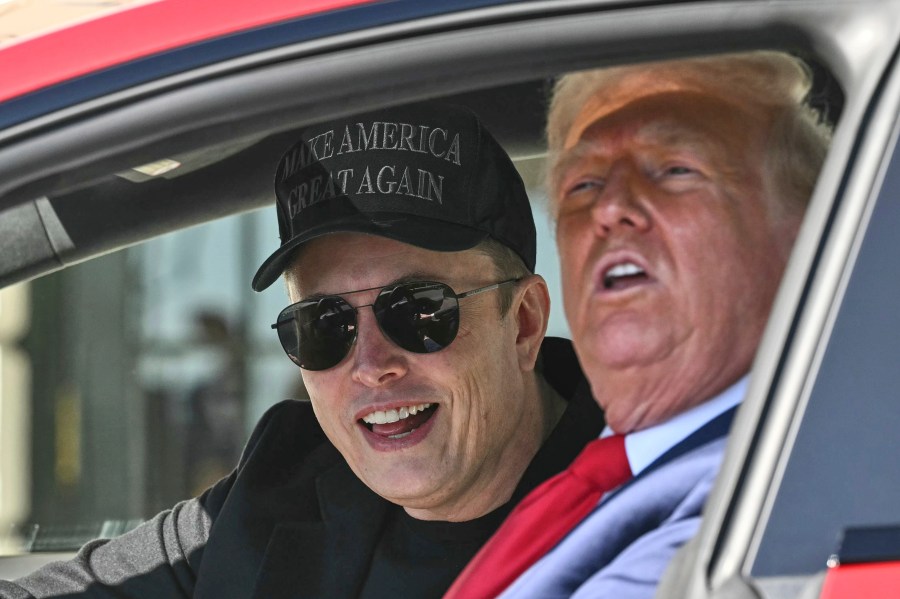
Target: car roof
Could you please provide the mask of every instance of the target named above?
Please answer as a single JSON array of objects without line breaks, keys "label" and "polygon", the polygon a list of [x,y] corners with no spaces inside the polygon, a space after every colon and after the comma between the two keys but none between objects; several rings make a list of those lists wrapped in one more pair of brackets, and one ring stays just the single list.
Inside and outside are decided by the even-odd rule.
[{"label": "car roof", "polygon": [[[230,4],[225,11],[221,3],[208,0],[162,0],[131,6],[25,39],[0,50],[0,64],[5,75],[0,86],[0,102],[67,80],[117,65],[199,42],[232,34],[238,31],[366,3],[373,0],[310,0],[300,3],[283,0],[261,0],[251,3],[239,2]],[[92,43],[99,39],[103,40],[102,44]]]},{"label": "car roof", "polygon": [[[351,54],[373,40],[402,39],[404,21],[426,22],[423,31],[434,32],[447,28],[444,15],[512,3],[502,0],[454,0],[443,3],[424,3],[407,0],[379,3],[363,0],[325,0],[301,3],[267,0],[227,10],[206,0],[163,0],[131,6],[0,48],[0,119],[0,237],[17,250],[0,255],[0,285],[21,281],[177,229],[272,203],[271,168],[298,128],[341,108],[336,104],[313,105],[309,111],[278,108],[278,117],[254,115],[268,109],[264,104],[292,104],[294,98],[278,99],[286,91],[266,93],[255,73],[280,69],[298,56],[317,55],[316,43],[348,50]],[[543,78],[519,79],[488,92],[477,89],[449,97],[474,109],[505,146],[519,158],[542,152]],[[162,177],[135,171],[161,160],[180,164],[177,170]],[[206,128],[201,121],[223,110],[232,113]],[[289,83],[287,94],[302,92],[302,83]],[[195,114],[178,116],[183,108]],[[242,96],[225,102],[230,93]]]},{"label": "car roof", "polygon": [[223,4],[212,0],[157,0],[131,5],[53,30],[25,37],[0,49],[0,129],[73,104],[183,71],[292,43],[419,18],[507,3],[512,0],[454,0],[437,3],[402,0],[386,3],[373,0],[308,0],[300,3],[287,0],[263,0]]}]

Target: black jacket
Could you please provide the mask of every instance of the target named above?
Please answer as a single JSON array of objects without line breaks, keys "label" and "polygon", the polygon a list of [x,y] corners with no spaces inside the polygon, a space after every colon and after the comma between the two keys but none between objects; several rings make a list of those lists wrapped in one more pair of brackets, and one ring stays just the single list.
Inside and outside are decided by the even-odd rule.
[{"label": "black jacket", "polygon": [[[273,406],[258,423],[234,472],[197,498],[175,506],[127,534],[110,541],[95,541],[85,546],[74,560],[52,565],[13,583],[0,582],[0,597],[9,598],[84,596],[97,597],[191,597],[211,599],[254,597],[267,599],[308,597],[329,598],[354,597],[363,583],[389,504],[358,480],[337,450],[324,437],[307,402],[286,401]],[[542,348],[544,377],[571,403],[560,421],[526,471],[510,502],[500,508],[504,514],[533,487],[564,468],[588,441],[599,435],[603,425],[602,413],[590,397],[569,342],[557,339],[546,339]],[[458,573],[455,568],[446,572],[447,586]]]}]

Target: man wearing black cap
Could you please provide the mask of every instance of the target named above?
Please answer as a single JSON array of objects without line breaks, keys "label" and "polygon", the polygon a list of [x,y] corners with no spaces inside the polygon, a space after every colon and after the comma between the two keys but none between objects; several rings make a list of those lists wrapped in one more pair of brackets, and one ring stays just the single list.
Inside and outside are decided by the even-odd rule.
[{"label": "man wearing black cap", "polygon": [[458,108],[429,105],[387,110],[310,127],[279,161],[275,181],[281,246],[259,269],[252,286],[259,292],[284,275],[291,304],[279,314],[273,326],[289,358],[300,367],[311,402],[285,401],[271,408],[258,424],[235,471],[198,498],[178,505],[121,538],[88,544],[74,561],[49,567],[0,590],[7,597],[53,596],[60,592],[90,592],[91,596],[273,597],[439,597],[521,497],[543,480],[562,470],[602,428],[602,416],[589,395],[569,344],[544,338],[550,304],[545,281],[535,273],[535,230],[525,189],[509,158],[472,113]]}]

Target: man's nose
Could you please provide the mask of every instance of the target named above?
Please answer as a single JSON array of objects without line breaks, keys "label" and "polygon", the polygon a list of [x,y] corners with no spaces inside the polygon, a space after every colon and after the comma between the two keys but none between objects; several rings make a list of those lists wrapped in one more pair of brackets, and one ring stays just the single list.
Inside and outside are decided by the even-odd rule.
[{"label": "man's nose", "polygon": [[647,181],[638,168],[628,163],[619,162],[612,165],[608,173],[602,193],[591,208],[591,216],[599,234],[606,234],[623,227],[642,231],[648,229],[651,221],[645,206],[651,192]]},{"label": "man's nose", "polygon": [[367,306],[359,309],[357,313],[357,337],[352,357],[352,374],[353,380],[369,387],[376,387],[388,384],[401,378],[405,375],[408,369],[407,353],[388,339],[377,324],[372,308]]}]

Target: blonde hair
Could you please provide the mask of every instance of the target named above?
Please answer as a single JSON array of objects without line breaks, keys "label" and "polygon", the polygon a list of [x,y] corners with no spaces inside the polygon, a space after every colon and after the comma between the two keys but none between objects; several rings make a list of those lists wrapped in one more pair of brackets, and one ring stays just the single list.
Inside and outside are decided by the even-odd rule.
[{"label": "blonde hair", "polygon": [[831,139],[831,127],[824,123],[820,113],[805,102],[812,83],[811,70],[800,59],[780,51],[753,51],[620,66],[573,73],[560,78],[555,85],[549,110],[546,132],[550,157],[548,161],[549,172],[553,173],[576,118],[589,106],[616,109],[635,96],[672,90],[687,90],[717,94],[768,114],[771,125],[765,169],[783,198],[782,205],[786,208],[804,209],[810,195]]}]

